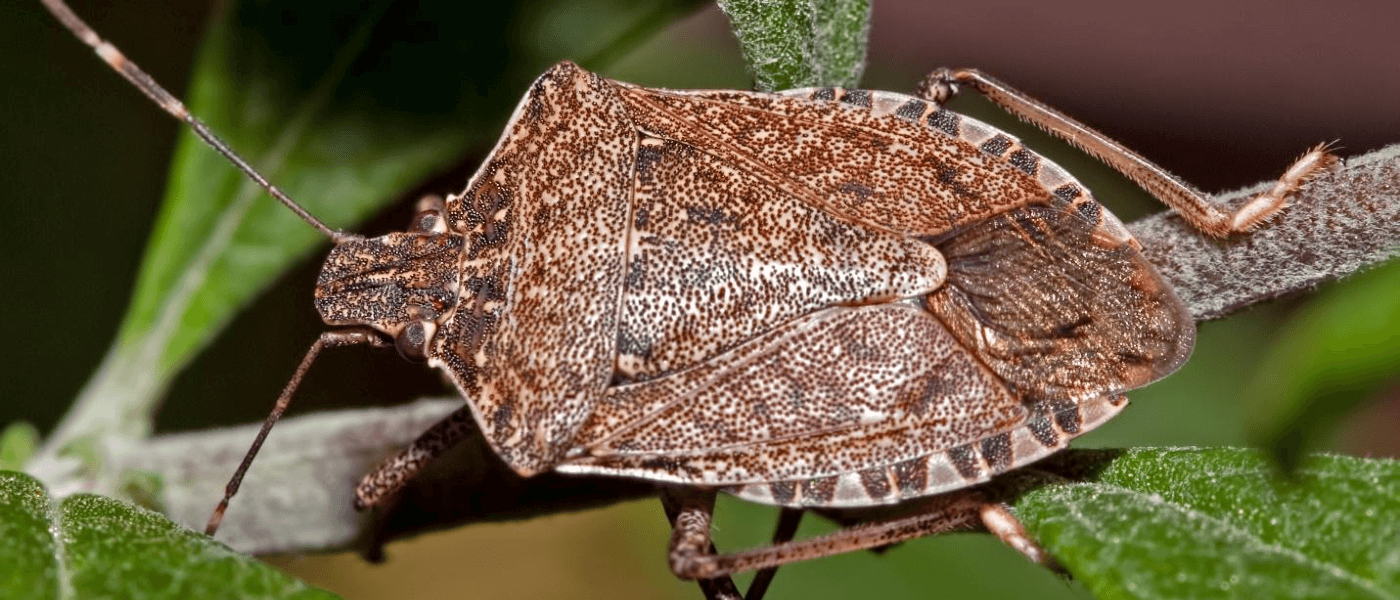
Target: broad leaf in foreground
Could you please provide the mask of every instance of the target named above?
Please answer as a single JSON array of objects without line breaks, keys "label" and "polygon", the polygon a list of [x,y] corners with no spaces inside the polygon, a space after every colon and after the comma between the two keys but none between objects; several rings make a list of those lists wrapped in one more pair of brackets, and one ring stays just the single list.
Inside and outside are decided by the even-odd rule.
[{"label": "broad leaf in foreground", "polygon": [[157,513],[105,497],[86,494],[72,496],[55,505],[41,484],[28,476],[14,471],[0,471],[0,598],[118,598],[149,599],[285,598],[308,599],[337,597],[308,586],[256,560],[237,553],[203,535],[178,526]]},{"label": "broad leaf in foreground", "polygon": [[1260,452],[1239,449],[1144,449],[1099,455],[1106,460],[1093,461],[1094,451],[1074,452],[1065,458],[1092,465],[1096,472],[1069,482],[1044,486],[1024,494],[1015,509],[1036,539],[1099,598],[1165,599],[1170,598],[1400,598],[1400,461],[1314,455],[1289,479],[1280,479]]}]

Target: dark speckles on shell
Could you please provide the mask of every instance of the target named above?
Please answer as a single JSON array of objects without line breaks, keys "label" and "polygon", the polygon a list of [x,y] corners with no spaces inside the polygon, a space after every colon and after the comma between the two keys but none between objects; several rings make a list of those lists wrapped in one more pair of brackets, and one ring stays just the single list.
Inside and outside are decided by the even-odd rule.
[{"label": "dark speckles on shell", "polygon": [[819,505],[830,501],[834,495],[838,482],[838,478],[833,476],[812,479],[801,482],[802,496],[813,504]]},{"label": "dark speckles on shell", "polygon": [[1039,158],[1033,153],[1023,148],[1012,152],[1007,159],[1012,165],[1030,175],[1035,175],[1039,168]]},{"label": "dark speckles on shell", "polygon": [[925,102],[919,100],[911,99],[903,104],[896,110],[895,115],[899,118],[904,120],[913,122],[920,118],[928,106]]},{"label": "dark speckles on shell", "polygon": [[1010,468],[1013,463],[1013,457],[1010,439],[1010,433],[1002,433],[984,439],[981,443],[981,453],[993,472],[1002,472]]},{"label": "dark speckles on shell", "polygon": [[907,497],[919,496],[927,486],[928,461],[927,457],[921,457],[896,464],[894,470],[896,481],[902,494]]},{"label": "dark speckles on shell", "polygon": [[649,357],[651,353],[651,341],[624,328],[619,330],[618,337],[617,348],[619,353],[634,355],[644,358]]},{"label": "dark speckles on shell", "polygon": [[928,125],[933,128],[955,137],[960,136],[960,116],[950,111],[944,109],[940,109],[929,115],[927,119]]},{"label": "dark speckles on shell", "polygon": [[840,186],[839,191],[852,194],[862,202],[866,201],[874,194],[874,190],[867,186],[859,182],[853,181],[848,181]]},{"label": "dark speckles on shell", "polygon": [[841,102],[849,105],[869,108],[871,105],[871,96],[870,92],[866,90],[853,89],[851,90],[844,90],[840,98]]},{"label": "dark speckles on shell", "polygon": [[966,445],[953,448],[947,451],[947,455],[950,461],[959,474],[964,478],[970,480],[974,480],[979,479],[982,475],[982,469],[978,461],[976,451],[971,445]]},{"label": "dark speckles on shell", "polygon": [[835,99],[836,90],[829,87],[825,87],[823,88],[818,88],[812,92],[812,99],[822,101],[830,101]]},{"label": "dark speckles on shell", "polygon": [[545,112],[541,91],[541,86],[538,82],[533,85],[528,93],[528,98],[523,116],[528,121],[534,122],[539,121]]},{"label": "dark speckles on shell", "polygon": [[325,322],[335,325],[370,325],[396,335],[407,322],[436,318],[451,311],[456,304],[460,274],[456,266],[461,255],[462,237],[456,234],[418,233],[391,233],[377,238],[351,240],[337,245],[326,259],[317,280],[315,306]]},{"label": "dark speckles on shell", "polygon": [[474,258],[479,256],[489,248],[500,248],[506,243],[512,226],[511,209],[511,193],[497,185],[489,184],[480,187],[471,197],[471,201],[465,214],[467,222],[474,226],[468,235],[469,241],[468,256]]},{"label": "dark speckles on shell", "polygon": [[491,420],[497,429],[503,430],[509,427],[513,410],[513,403],[502,403],[491,415]]},{"label": "dark speckles on shell", "polygon": [[869,497],[875,499],[882,499],[888,497],[892,492],[887,471],[883,468],[865,469],[859,473],[861,483]]},{"label": "dark speckles on shell", "polygon": [[506,294],[499,277],[492,275],[485,276],[471,276],[464,283],[464,288],[468,295],[472,298],[487,302],[506,300]]},{"label": "dark speckles on shell", "polygon": [[712,225],[719,225],[732,219],[727,217],[723,209],[718,207],[692,206],[686,206],[685,209],[687,217],[691,222]]},{"label": "dark speckles on shell", "polygon": [[984,152],[994,156],[1001,157],[1007,150],[1013,146],[1015,142],[1008,136],[1001,134],[997,135],[983,143],[979,148]]},{"label": "dark speckles on shell", "polygon": [[1076,209],[1080,216],[1088,223],[1096,224],[1100,222],[1102,218],[1102,213],[1103,209],[1101,205],[1093,201],[1088,201],[1080,204]]},{"label": "dark speckles on shell", "polygon": [[634,288],[640,285],[646,275],[646,270],[645,261],[641,260],[634,260],[629,263],[628,274],[624,282],[628,288]]},{"label": "dark speckles on shell", "polygon": [[1069,202],[1080,196],[1083,192],[1082,188],[1073,183],[1066,183],[1054,189],[1053,194],[1063,202]]},{"label": "dark speckles on shell", "polygon": [[951,390],[945,389],[947,382],[937,378],[931,378],[926,381],[924,386],[917,394],[910,397],[909,401],[901,406],[908,413],[916,415],[924,415],[934,408],[941,399],[946,398]]},{"label": "dark speckles on shell", "polygon": [[644,145],[638,148],[635,161],[636,173],[636,177],[641,181],[649,181],[652,177],[652,170],[655,165],[662,160],[662,152],[660,148],[652,146]]},{"label": "dark speckles on shell", "polygon": [[1053,415],[1056,423],[1062,431],[1071,435],[1079,433],[1082,420],[1077,406],[1071,405],[1071,406],[1058,410]]},{"label": "dark speckles on shell", "polygon": [[791,503],[795,497],[796,487],[794,482],[774,482],[770,484],[770,490],[773,498],[776,503],[782,505]]},{"label": "dark speckles on shell", "polygon": [[1043,446],[1047,448],[1054,448],[1059,446],[1060,442],[1059,434],[1054,429],[1049,416],[1041,414],[1034,417],[1028,421],[1026,426],[1034,438]]},{"label": "dark speckles on shell", "polygon": [[[458,264],[463,276],[493,282],[488,286],[464,286],[457,311],[443,320],[429,354],[431,364],[442,365],[483,418],[479,424],[486,439],[517,473],[528,475],[557,466],[612,377],[618,326],[616,316],[627,272],[622,240],[631,225],[629,202],[636,169],[638,135],[617,95],[617,84],[563,62],[542,75],[486,163],[460,195],[448,200],[448,229],[467,236],[471,249]],[[531,216],[548,206],[548,222],[538,224]]]}]

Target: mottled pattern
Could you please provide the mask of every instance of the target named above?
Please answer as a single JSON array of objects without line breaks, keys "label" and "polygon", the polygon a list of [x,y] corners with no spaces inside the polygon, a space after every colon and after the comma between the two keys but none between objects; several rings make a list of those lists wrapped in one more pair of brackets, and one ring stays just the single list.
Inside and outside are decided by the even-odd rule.
[{"label": "mottled pattern", "polygon": [[462,292],[457,313],[441,330],[430,353],[430,363],[444,368],[472,404],[486,438],[507,463],[523,475],[538,472],[556,463],[612,379],[618,310],[625,272],[625,247],[637,137],[612,83],[565,62],[541,77],[527,94],[493,154],[461,195],[447,199],[448,229],[467,236],[467,249],[462,258]]},{"label": "mottled pattern", "polygon": [[1131,236],[1067,173],[994,128],[906,95],[832,88],[776,93],[652,90],[610,81],[563,62],[540,78],[523,99],[497,147],[463,192],[421,217],[414,233],[343,245],[332,258],[338,270],[323,286],[327,295],[373,294],[387,301],[327,315],[348,322],[366,322],[410,343],[427,338],[429,364],[445,369],[464,394],[488,442],[516,472],[600,473],[719,487],[752,500],[795,506],[865,506],[958,489],[1045,456],[1112,416],[1126,404],[1118,393],[1162,376],[1183,361],[1192,339],[1191,320],[1141,257]]},{"label": "mottled pattern", "polygon": [[[661,94],[653,90],[629,87],[623,92],[639,125],[654,134],[725,155],[728,160],[747,162],[786,180],[788,190],[818,190],[818,197],[806,200],[828,211],[873,226],[912,235],[934,235],[1002,210],[1048,199],[1051,194],[1031,176],[1005,161],[991,160],[977,149],[975,143],[898,115],[912,113],[909,102],[923,102],[909,96],[884,92],[867,92],[869,107],[850,102],[823,102],[810,99],[822,96],[810,89],[776,95],[733,91],[692,91]],[[966,135],[992,129],[964,117],[960,129]]]},{"label": "mottled pattern", "polygon": [[1027,408],[952,339],[942,324],[919,306],[903,303],[825,310],[778,329],[693,369],[651,382],[613,388],[577,440],[583,447],[560,470],[609,473],[718,484],[800,478],[837,474],[905,461],[1006,431],[1027,418]]},{"label": "mottled pattern", "polygon": [[[799,480],[786,480],[731,486],[722,489],[742,498],[758,502],[798,507],[856,507],[893,503],[955,490],[986,481],[999,474],[1042,458],[1066,446],[1078,432],[1093,429],[1114,416],[1128,405],[1126,399],[1119,394],[1094,399],[1070,407],[1053,419],[1040,415],[1031,418],[1027,425],[985,438],[978,443],[960,446],[886,467],[839,475]],[[885,478],[892,479],[895,486],[888,488],[866,483]],[[1050,422],[1074,423],[1074,431],[1056,429]]]},{"label": "mottled pattern", "polygon": [[949,262],[949,277],[944,287],[928,297],[928,308],[946,324],[956,338],[1000,376],[1012,391],[1030,402],[1079,401],[1144,385],[1174,371],[1188,357],[1194,337],[1194,321],[1133,245],[1105,241],[1077,213],[1037,204],[991,217],[946,237],[938,246]]},{"label": "mottled pattern", "polygon": [[461,253],[462,237],[450,234],[393,233],[379,238],[348,241],[337,245],[324,262],[317,281],[315,304],[324,321],[332,325],[353,325],[372,323],[390,335],[397,335],[407,323],[422,320],[432,321],[451,313],[456,304],[459,273],[457,266]]},{"label": "mottled pattern", "polygon": [[[959,343],[920,341],[925,321],[827,329],[853,314],[813,315],[706,363],[651,384],[617,387],[588,423],[562,471],[620,474],[707,484],[754,482],[728,489],[746,498],[787,505],[852,506],[893,501],[966,486],[1049,454],[1123,408],[1122,398],[1110,394],[1142,385],[1175,369],[1192,346],[1192,322],[1142,259],[1120,223],[1098,205],[1070,175],[995,129],[894,93],[852,96],[844,90],[789,92],[790,101],[743,92],[686,92],[688,103],[634,88],[637,106],[650,106],[664,114],[637,116],[650,134],[684,138],[743,167],[758,177],[773,171],[790,174],[789,195],[825,186],[827,202],[811,202],[825,211],[909,234],[911,229],[888,221],[894,204],[878,185],[909,191],[886,182],[847,179],[831,172],[849,164],[896,164],[903,148],[852,124],[876,118],[886,132],[894,121],[910,123],[956,145],[937,148],[938,159],[973,162],[981,168],[972,187],[942,173],[943,193],[963,198],[994,198],[977,206],[978,214],[934,223],[922,238],[953,250],[960,277],[927,297],[927,308],[959,330],[940,329],[928,339],[953,336]],[[818,119],[836,119],[826,144],[865,144],[867,151],[810,175],[803,170],[810,158],[769,158],[767,154],[795,154],[777,140],[798,145],[814,130],[800,101],[828,99],[865,108],[860,118],[832,109]],[[959,431],[941,436],[938,423],[916,422],[879,404],[894,402],[917,380],[925,383],[924,397],[957,414],[952,422]],[[878,342],[857,345],[884,351],[871,355],[826,345],[845,339],[875,339],[886,330],[898,331],[895,343],[927,353],[907,356]],[[940,377],[960,372],[949,363],[975,356],[985,385],[928,378],[918,368],[934,364]],[[648,176],[665,160],[685,163],[693,146],[668,140],[652,143],[658,151],[647,154]],[[872,379],[864,370],[875,363],[903,364],[905,370]],[[1053,368],[1049,391],[1034,390],[1034,366]],[[795,130],[784,121],[758,125],[762,115],[776,112],[804,126]],[[701,116],[687,128],[676,125],[684,109]],[[965,333],[977,318],[984,318],[981,340]],[[942,208],[936,195],[922,204],[927,212]],[[1094,409],[1096,419],[1084,420],[1080,407],[1111,407]],[[838,202],[850,193],[865,197],[865,203]],[[735,185],[713,175],[705,177],[727,190]],[[1000,325],[1008,339],[988,343]],[[1015,207],[996,203],[1006,197],[1018,199]],[[857,320],[878,321],[872,312]],[[944,356],[930,349],[952,347]]]},{"label": "mottled pattern", "polygon": [[722,148],[700,149],[676,142],[644,138],[639,153],[623,313],[619,333],[617,372],[620,381],[644,380],[694,365],[797,317],[831,305],[872,303],[922,295],[941,286],[945,271],[941,255],[928,243],[887,231],[865,227],[822,211],[802,196],[782,189],[783,181],[726,155]]}]

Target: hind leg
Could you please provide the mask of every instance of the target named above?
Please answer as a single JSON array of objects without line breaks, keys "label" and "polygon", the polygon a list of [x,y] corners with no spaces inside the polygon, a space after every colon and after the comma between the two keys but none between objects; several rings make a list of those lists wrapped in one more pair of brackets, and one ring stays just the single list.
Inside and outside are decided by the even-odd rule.
[{"label": "hind leg", "polygon": [[1249,231],[1280,212],[1287,204],[1287,197],[1308,180],[1326,172],[1337,160],[1324,145],[1315,146],[1293,163],[1271,188],[1259,194],[1233,212],[1225,212],[1208,200],[1199,190],[1116,141],[1020,91],[976,70],[944,68],[930,73],[919,85],[916,94],[923,99],[941,104],[954,96],[962,85],[972,88],[1008,112],[1063,140],[1109,165],[1176,211],[1196,229],[1217,237]]}]

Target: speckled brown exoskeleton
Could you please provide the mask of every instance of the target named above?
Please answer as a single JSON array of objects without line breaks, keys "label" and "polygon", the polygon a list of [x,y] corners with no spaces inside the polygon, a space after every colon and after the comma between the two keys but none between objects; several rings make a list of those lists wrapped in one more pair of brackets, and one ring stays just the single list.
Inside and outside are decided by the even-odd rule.
[{"label": "speckled brown exoskeleton", "polygon": [[[478,429],[501,459],[524,477],[549,470],[655,480],[675,523],[670,559],[677,576],[702,580],[837,553],[955,529],[985,527],[1036,561],[1048,561],[1003,505],[985,501],[972,486],[1053,453],[1125,408],[1123,393],[1166,376],[1187,360],[1195,337],[1192,317],[1140,253],[1138,243],[1070,174],[989,125],[940,107],[962,85],[1119,169],[1208,235],[1224,236],[1251,229],[1282,209],[1290,192],[1333,160],[1322,147],[1309,151],[1269,190],[1231,214],[1220,211],[1190,186],[1097,132],[974,70],[937,70],[912,95],[821,87],[777,93],[655,90],[610,80],[563,62],[551,68],[527,91],[486,163],[459,194],[425,200],[408,231],[370,239],[332,231],[258,176],[168,94],[55,0],[43,1],[100,56],[335,243],[317,282],[315,306],[331,329],[311,346],[208,525],[212,534],[249,463],[315,357],[325,346],[384,345],[446,372],[467,403],[361,482],[356,505],[375,506],[451,444]],[[889,505],[940,495],[917,511],[823,537],[719,556],[709,544],[710,511],[717,491],[782,507],[833,509]]]}]

